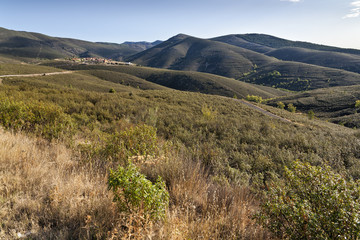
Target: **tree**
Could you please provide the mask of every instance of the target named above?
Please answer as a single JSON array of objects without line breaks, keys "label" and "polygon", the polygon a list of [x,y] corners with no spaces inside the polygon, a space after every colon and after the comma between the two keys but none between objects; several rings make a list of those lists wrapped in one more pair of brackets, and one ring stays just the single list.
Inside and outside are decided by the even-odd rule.
[{"label": "tree", "polygon": [[281,238],[292,239],[359,239],[360,233],[360,226],[359,222],[360,218],[360,183],[352,180],[346,180],[340,175],[333,172],[329,166],[322,167],[316,166],[312,166],[308,163],[296,161],[290,169],[285,168],[285,179],[281,182],[274,182],[267,193],[258,218],[263,225],[268,228],[277,236]]}]

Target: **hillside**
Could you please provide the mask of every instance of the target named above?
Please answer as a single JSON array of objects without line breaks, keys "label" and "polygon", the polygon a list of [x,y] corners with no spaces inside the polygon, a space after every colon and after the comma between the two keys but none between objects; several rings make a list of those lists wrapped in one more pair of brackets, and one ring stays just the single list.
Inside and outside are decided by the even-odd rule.
[{"label": "hillside", "polygon": [[268,104],[274,106],[280,101],[286,104],[292,103],[300,111],[306,113],[310,110],[314,112],[316,117],[336,123],[344,125],[348,127],[353,127],[360,128],[360,117],[358,110],[355,106],[355,102],[360,99],[360,85],[353,85],[355,86],[337,87],[319,89],[296,94],[290,96],[277,98],[269,101]]},{"label": "hillside", "polygon": [[[284,166],[290,167],[295,160],[299,159],[317,166],[330,165],[333,170],[347,177],[360,178],[359,131],[317,120],[310,120],[306,117],[268,106],[261,107],[291,121],[282,121],[257,110],[236,99],[192,92],[165,89],[157,90],[145,90],[117,83],[114,79],[123,78],[130,82],[140,81],[131,74],[134,70],[138,78],[157,73],[164,76],[180,73],[175,71],[127,66],[115,66],[112,72],[108,66],[76,65],[77,71],[66,75],[3,78],[0,87],[0,125],[8,131],[0,130],[1,217],[0,238],[7,239],[19,238],[44,239],[60,238],[67,239],[89,239],[124,238],[129,236],[140,239],[150,235],[157,239],[229,239],[272,239],[272,235],[252,218],[259,209],[263,194],[273,181],[284,179]],[[132,187],[142,175],[149,181],[140,182],[140,186],[153,186],[161,178],[170,199],[163,208],[162,201],[150,206],[150,210],[157,210],[154,215],[146,215],[149,209],[143,205],[154,198],[154,191],[147,192],[140,205],[129,201],[129,197],[110,188],[109,176],[115,172],[120,180],[123,176],[120,171],[129,173],[129,167],[133,165],[137,166],[132,175],[125,179]],[[34,65],[30,71],[42,73],[45,67]],[[164,212],[166,221],[152,217]],[[120,208],[123,200],[128,202],[127,208]],[[139,194],[141,187],[136,187],[132,193]],[[122,199],[113,198],[118,192]],[[205,74],[208,78],[217,76]],[[109,92],[113,87],[116,91]]]},{"label": "hillside", "polygon": [[143,50],[144,48],[153,46],[152,44],[148,45],[142,43],[138,45],[136,43],[128,44],[102,43],[97,43],[73,39],[52,37],[37,33],[26,32],[9,30],[4,28],[0,28],[0,53],[8,56],[28,58],[45,58],[49,59],[69,57],[77,56],[78,57],[99,57],[110,58],[120,60],[127,56],[131,55]]},{"label": "hillside", "polygon": [[[347,49],[329,46],[300,41],[293,41],[284,39],[269,35],[263,34],[235,34],[233,35],[229,35],[216,38],[212,39],[218,41],[232,43],[232,42],[236,43],[243,42],[251,46],[251,45],[260,46],[272,49],[277,49],[289,47],[293,47],[309,49],[323,51],[327,51],[334,52],[351,54],[360,55],[360,50],[354,49]],[[240,47],[246,46],[245,44]]]},{"label": "hillside", "polygon": [[304,48],[286,47],[270,51],[265,54],[285,61],[290,61],[306,63],[321,66],[346,70],[352,72],[360,73],[360,55],[342,53],[338,52],[312,50]]},{"label": "hillside", "polygon": [[[236,35],[222,37],[211,40],[200,39],[180,34],[152,48],[130,57],[127,60],[146,66],[187,71],[205,72],[237,79],[250,83],[272,87],[281,88],[296,91],[336,86],[343,86],[360,84],[360,75],[349,71],[345,71],[337,68],[343,68],[356,72],[360,65],[360,57],[356,55],[341,53],[312,50],[296,48],[281,48],[278,50],[262,45],[262,41],[249,42]],[[290,61],[280,61],[274,57],[283,58]],[[281,43],[277,43],[270,46],[281,46]],[[265,55],[257,52],[267,52]],[[266,54],[275,56],[270,58]],[[305,64],[301,62],[309,62],[309,64]],[[330,67],[321,67],[321,65],[328,66]],[[315,45],[308,46],[315,48]],[[299,45],[308,45],[299,43]]]},{"label": "hillside", "polygon": [[[152,68],[135,66],[115,66],[93,65],[84,65],[74,64],[70,62],[62,62],[57,61],[46,63],[47,65],[69,70],[84,70],[88,73],[105,80],[141,88],[142,89],[153,89],[155,85],[183,91],[198,92],[209,94],[220,95],[231,97],[235,96],[242,98],[246,97],[248,95],[257,95],[266,98],[270,98],[287,94],[286,92],[265,86],[259,86],[239,81],[233,79],[210,74],[196,72],[178,71]],[[150,85],[146,88],[141,87],[146,85]]]},{"label": "hillside", "polygon": [[194,71],[210,73],[233,78],[239,78],[244,73],[251,71],[256,66],[261,67],[272,62],[276,61],[275,59],[246,49],[237,47],[227,44],[209,40],[201,39],[184,35],[178,35],[152,48],[130,57],[126,60],[145,66],[161,68],[166,68],[175,70]]},{"label": "hillside", "polygon": [[230,35],[214,38],[211,40],[222,42],[254,51],[265,54],[265,55],[274,57],[281,60],[305,63],[326,67],[341,69],[358,73],[360,72],[360,50],[352,49],[346,49],[322,45],[298,41],[292,41],[275,37],[273,36],[261,34],[240,34],[236,35]]},{"label": "hillside", "polygon": [[285,61],[278,61],[278,62],[270,64],[251,72],[245,74],[241,80],[251,83],[273,87],[286,89],[294,91],[300,91],[338,86],[347,86],[360,84],[360,74],[338,69],[332,68],[321,67],[314,65]]}]

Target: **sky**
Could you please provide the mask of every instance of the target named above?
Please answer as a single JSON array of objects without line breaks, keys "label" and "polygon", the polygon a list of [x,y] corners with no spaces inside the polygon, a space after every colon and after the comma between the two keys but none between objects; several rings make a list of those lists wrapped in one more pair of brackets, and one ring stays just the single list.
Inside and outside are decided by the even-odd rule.
[{"label": "sky", "polygon": [[52,36],[73,38],[96,42],[106,42],[121,43],[125,41],[146,41],[165,40],[177,34],[182,33],[201,38],[209,38],[231,34],[260,33],[272,35],[291,40],[304,41],[340,47],[360,49],[360,0],[137,0],[35,0],[0,0],[0,27],[15,30],[41,33]]}]

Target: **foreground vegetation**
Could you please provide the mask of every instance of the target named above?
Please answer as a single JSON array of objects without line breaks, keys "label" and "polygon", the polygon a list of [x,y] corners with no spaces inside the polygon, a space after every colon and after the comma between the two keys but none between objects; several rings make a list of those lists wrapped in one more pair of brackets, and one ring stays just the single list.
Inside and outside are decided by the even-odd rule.
[{"label": "foreground vegetation", "polygon": [[[167,89],[144,90],[97,78],[93,75],[76,73],[69,75],[26,78],[4,78],[0,87],[0,124],[9,132],[0,131],[0,174],[2,184],[0,190],[0,237],[9,239],[21,236],[37,239],[119,239],[123,238],[188,239],[267,239],[272,237],[270,231],[256,223],[255,215],[259,210],[273,181],[281,181],[289,175],[284,166],[290,167],[297,158],[316,166],[330,166],[332,170],[349,181],[360,178],[359,152],[360,144],[358,131],[297,115],[284,110],[264,106],[276,114],[291,119],[292,123],[273,119],[244,105],[236,99]],[[131,182],[138,184],[138,188],[131,190]]]}]

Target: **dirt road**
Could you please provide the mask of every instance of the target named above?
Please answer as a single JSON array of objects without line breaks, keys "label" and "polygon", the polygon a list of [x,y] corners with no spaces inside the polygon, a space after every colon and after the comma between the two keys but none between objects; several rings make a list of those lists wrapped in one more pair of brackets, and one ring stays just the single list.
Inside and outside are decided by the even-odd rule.
[{"label": "dirt road", "polygon": [[24,74],[8,75],[0,75],[0,78],[15,77],[28,77],[45,76],[57,75],[64,74],[69,74],[74,72],[72,71],[66,71],[62,72],[56,72],[46,73],[30,74]]},{"label": "dirt road", "polygon": [[288,123],[294,123],[291,120],[278,116],[253,104],[247,101],[239,99],[233,99],[240,102],[246,105],[251,108],[256,110],[264,114],[273,118],[275,118]]}]

